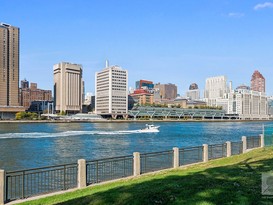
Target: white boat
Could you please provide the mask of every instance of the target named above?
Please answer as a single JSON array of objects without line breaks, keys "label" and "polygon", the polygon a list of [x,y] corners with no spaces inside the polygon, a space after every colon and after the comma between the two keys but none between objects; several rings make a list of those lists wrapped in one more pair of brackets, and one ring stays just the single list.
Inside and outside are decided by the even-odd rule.
[{"label": "white boat", "polygon": [[137,130],[120,131],[118,131],[116,132],[124,134],[139,133],[154,133],[159,132],[159,129],[157,129],[161,126],[155,126],[151,124],[151,125],[146,124],[146,128]]},{"label": "white boat", "polygon": [[151,124],[152,125],[146,124],[146,128],[138,130],[138,132],[143,133],[158,132],[159,132],[159,127],[161,126],[155,126]]}]

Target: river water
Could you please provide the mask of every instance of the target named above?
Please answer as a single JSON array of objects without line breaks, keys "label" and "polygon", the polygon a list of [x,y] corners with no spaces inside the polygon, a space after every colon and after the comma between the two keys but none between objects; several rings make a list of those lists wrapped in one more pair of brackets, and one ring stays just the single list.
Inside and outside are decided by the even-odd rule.
[{"label": "river water", "polygon": [[138,130],[145,127],[145,123],[133,122],[129,123],[4,123],[0,124],[0,169],[14,170],[41,167],[75,162],[79,159],[85,159],[87,160],[129,155],[137,151],[141,153],[170,150],[174,147],[179,147],[198,146],[205,143],[212,144],[223,143],[227,141],[240,141],[242,136],[254,136],[262,133],[263,124],[268,125],[273,122],[155,122],[154,125],[160,126],[160,133],[123,133],[118,131]]}]

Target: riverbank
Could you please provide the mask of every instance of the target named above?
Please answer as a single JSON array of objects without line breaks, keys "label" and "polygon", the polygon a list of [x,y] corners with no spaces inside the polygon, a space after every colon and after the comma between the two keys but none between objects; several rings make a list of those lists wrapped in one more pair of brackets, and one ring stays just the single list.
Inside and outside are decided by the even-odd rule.
[{"label": "riverbank", "polygon": [[70,205],[79,204],[176,204],[273,204],[273,200],[272,196],[263,195],[262,188],[262,174],[272,172],[273,162],[273,147],[267,147],[254,150],[244,154],[222,159],[214,160],[208,162],[172,170],[168,170],[144,175],[140,177],[126,179],[99,185],[94,185],[84,189],[73,192],[63,194],[40,199],[35,201],[27,201],[21,205],[54,204]]},{"label": "riverbank", "polygon": [[240,120],[234,119],[230,120],[222,119],[224,120],[218,119],[213,119],[215,120],[209,119],[202,120],[194,119],[180,120],[176,119],[176,120],[169,119],[159,120],[153,119],[151,120],[0,120],[0,123],[46,123],[143,123],[170,122],[270,122],[272,121],[273,123],[273,119],[265,120]]}]

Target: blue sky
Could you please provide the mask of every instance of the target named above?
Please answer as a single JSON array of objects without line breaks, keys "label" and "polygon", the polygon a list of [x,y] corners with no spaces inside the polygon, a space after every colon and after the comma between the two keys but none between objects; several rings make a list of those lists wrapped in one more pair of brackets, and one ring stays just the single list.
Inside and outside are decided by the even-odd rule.
[{"label": "blue sky", "polygon": [[136,80],[145,79],[163,83],[173,83],[177,85],[179,93],[183,95],[191,83],[196,82],[201,90],[204,90],[205,78],[215,76],[224,75],[233,82],[234,87],[243,83],[249,85],[252,73],[257,69],[266,77],[266,91],[268,95],[273,95],[273,26],[273,1],[267,0],[195,0],[131,0],[45,0],[0,0],[0,21],[19,27],[21,32],[20,80],[25,78],[31,82],[37,82],[39,87],[43,89],[53,89],[53,65],[62,61],[83,64],[83,76],[87,92],[94,92],[94,73],[104,68],[105,60],[109,59],[111,65],[118,65],[129,71],[129,86],[134,87]]}]

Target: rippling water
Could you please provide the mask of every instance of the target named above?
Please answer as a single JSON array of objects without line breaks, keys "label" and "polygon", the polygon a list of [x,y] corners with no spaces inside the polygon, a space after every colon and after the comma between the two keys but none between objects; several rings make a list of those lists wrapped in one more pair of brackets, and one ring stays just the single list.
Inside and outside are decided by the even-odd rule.
[{"label": "rippling water", "polygon": [[137,130],[145,127],[145,123],[31,123],[27,124],[21,123],[0,124],[0,169],[13,170],[30,168],[67,163],[75,162],[79,159],[83,158],[87,160],[94,159],[118,156],[127,155],[137,151],[143,153],[148,152],[169,150],[176,146],[181,147],[194,146],[201,145],[205,143],[210,144],[222,143],[228,141],[239,141],[243,135],[250,136],[261,134],[263,124],[270,124],[270,122],[157,122],[153,124],[160,126],[160,133],[124,133],[120,131]]}]

